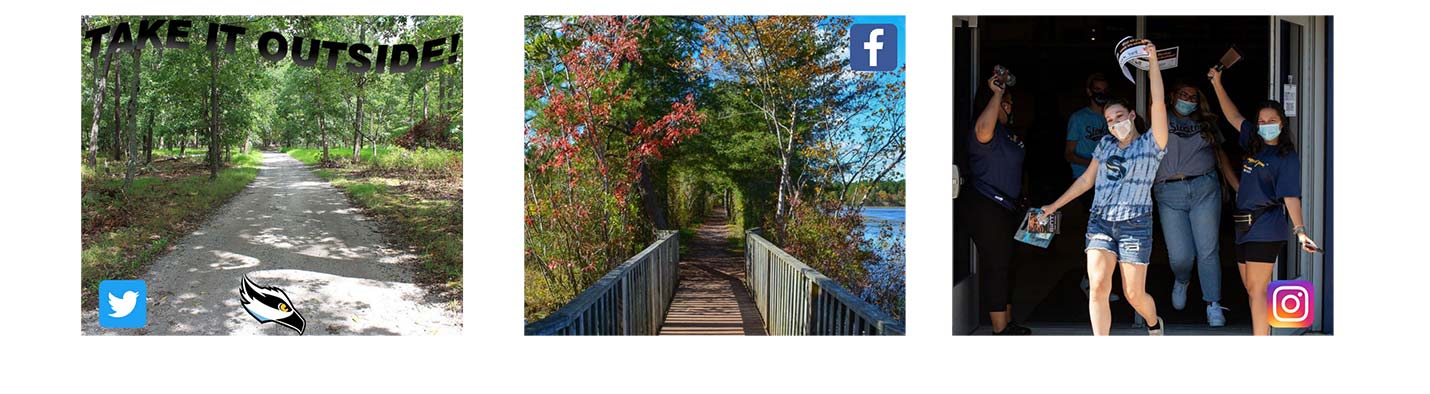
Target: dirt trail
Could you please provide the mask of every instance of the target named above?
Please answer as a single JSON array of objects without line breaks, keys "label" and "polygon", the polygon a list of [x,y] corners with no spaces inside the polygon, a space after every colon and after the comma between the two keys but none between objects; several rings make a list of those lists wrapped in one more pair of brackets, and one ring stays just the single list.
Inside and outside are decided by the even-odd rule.
[{"label": "dirt trail", "polygon": [[148,325],[141,329],[103,329],[97,325],[97,310],[83,310],[81,326],[86,335],[296,335],[293,331],[275,324],[260,324],[239,305],[238,292],[241,276],[246,274],[260,285],[281,287],[307,321],[306,335],[425,335],[462,333],[462,315],[414,284],[417,257],[388,243],[375,222],[350,205],[345,196],[328,182],[314,175],[310,169],[287,154],[266,152],[255,182],[217,211],[204,225],[178,242],[175,248],[157,260],[141,279],[146,281],[148,297]]}]

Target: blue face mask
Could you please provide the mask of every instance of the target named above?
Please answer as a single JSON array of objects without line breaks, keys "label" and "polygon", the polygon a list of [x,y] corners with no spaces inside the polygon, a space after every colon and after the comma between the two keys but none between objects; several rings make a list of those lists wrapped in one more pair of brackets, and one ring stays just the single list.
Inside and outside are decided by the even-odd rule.
[{"label": "blue face mask", "polygon": [[1259,126],[1257,132],[1264,140],[1275,140],[1279,135],[1281,131],[1279,124],[1263,124]]},{"label": "blue face mask", "polygon": [[1184,117],[1192,113],[1197,107],[1197,103],[1178,99],[1175,105],[1175,110]]}]

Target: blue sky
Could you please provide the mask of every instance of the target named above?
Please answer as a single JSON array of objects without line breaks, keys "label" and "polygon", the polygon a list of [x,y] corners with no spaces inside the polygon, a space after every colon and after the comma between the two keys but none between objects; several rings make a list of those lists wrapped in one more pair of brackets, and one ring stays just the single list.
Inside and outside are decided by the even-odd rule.
[{"label": "blue sky", "polygon": [[[899,51],[898,52],[898,67],[904,66],[907,46],[906,44],[907,30],[905,27],[905,16],[851,16],[854,24],[873,23],[888,24],[892,24],[896,26],[899,33],[897,37]],[[906,160],[896,165],[895,169],[899,174],[892,179],[904,179]],[[904,84],[906,79],[906,74],[899,76],[896,80]],[[859,119],[854,119],[853,123],[857,126],[861,123]]]}]

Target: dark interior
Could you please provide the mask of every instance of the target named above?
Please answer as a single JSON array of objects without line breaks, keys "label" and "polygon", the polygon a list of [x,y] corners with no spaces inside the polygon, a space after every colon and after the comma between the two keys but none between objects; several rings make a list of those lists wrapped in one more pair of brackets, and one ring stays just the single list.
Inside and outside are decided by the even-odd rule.
[{"label": "dark interior", "polygon": [[[978,17],[978,75],[974,76],[970,56],[973,45],[970,28],[957,25],[954,59],[954,86],[955,164],[968,169],[966,147],[974,119],[988,101],[985,83],[994,64],[1006,66],[1018,79],[1010,90],[1014,98],[1014,130],[1024,136],[1027,155],[1024,165],[1030,201],[1037,206],[1054,201],[1072,181],[1068,162],[1063,157],[1068,115],[1089,104],[1083,87],[1088,74],[1099,71],[1108,77],[1111,95],[1135,101],[1135,87],[1118,69],[1112,47],[1123,37],[1136,34],[1136,18],[1131,16],[1104,17],[1090,16],[1014,16],[1006,17]],[[1179,78],[1198,85],[1219,115],[1218,104],[1204,73],[1234,44],[1245,57],[1223,76],[1228,92],[1245,113],[1267,95],[1270,28],[1267,16],[1218,16],[1214,17],[1146,17],[1147,37],[1163,48],[1180,47],[1179,67],[1163,71],[1168,90]],[[1046,250],[1020,243],[1015,253],[1014,316],[1016,321],[1087,323],[1087,300],[1078,285],[1085,274],[1085,256],[1082,250],[1086,211],[1078,215],[1070,212],[1062,232]],[[1195,268],[1185,311],[1174,311],[1169,300],[1173,277],[1169,264],[1159,222],[1155,230],[1154,249],[1146,290],[1156,299],[1159,313],[1170,323],[1206,324],[1205,309]],[[1247,298],[1236,267],[1233,235],[1229,217],[1233,204],[1223,201],[1221,256],[1223,305],[1232,309],[1226,313],[1228,325],[1249,324]],[[968,277],[971,271],[967,230],[955,224],[955,281]],[[1243,152],[1236,143],[1235,130],[1221,121],[1219,125],[1227,143],[1222,146],[1234,164],[1239,162]],[[1132,323],[1133,312],[1126,302],[1113,302],[1114,324]],[[960,205],[955,203],[955,223],[962,223]],[[966,182],[960,193],[976,193]],[[1114,281],[1115,294],[1120,294],[1121,281]],[[987,313],[980,313],[980,318],[987,324]]]}]

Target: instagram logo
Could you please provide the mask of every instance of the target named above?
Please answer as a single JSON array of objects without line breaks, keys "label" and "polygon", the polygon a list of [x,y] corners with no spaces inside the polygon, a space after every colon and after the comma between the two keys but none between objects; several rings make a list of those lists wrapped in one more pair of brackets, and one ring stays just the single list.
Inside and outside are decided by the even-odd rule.
[{"label": "instagram logo", "polygon": [[1311,326],[1313,321],[1314,287],[1310,281],[1300,280],[1274,281],[1268,286],[1268,322],[1272,327],[1283,328],[1303,328]]}]

